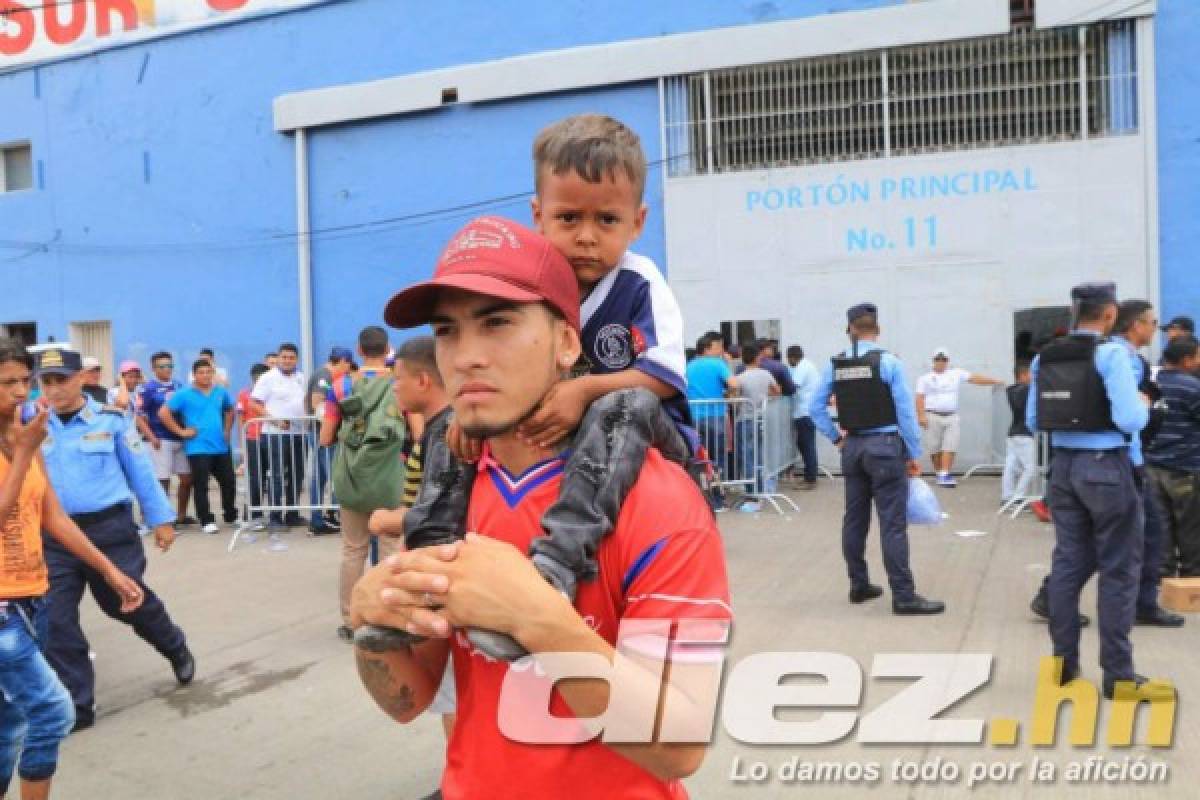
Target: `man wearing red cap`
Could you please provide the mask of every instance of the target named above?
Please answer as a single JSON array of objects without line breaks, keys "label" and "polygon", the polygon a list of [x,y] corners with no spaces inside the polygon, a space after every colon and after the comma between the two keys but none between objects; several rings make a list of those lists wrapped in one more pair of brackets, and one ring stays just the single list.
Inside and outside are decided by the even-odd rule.
[{"label": "man wearing red cap", "polygon": [[[545,653],[572,653],[610,664],[614,659],[618,627],[634,620],[705,620],[724,633],[731,615],[723,552],[714,520],[699,489],[681,468],[651,449],[610,535],[595,548],[596,577],[581,584],[573,604],[544,579],[524,553],[541,533],[540,516],[557,498],[563,467],[562,450],[541,447],[518,436],[515,428],[568,373],[580,353],[578,285],[569,264],[547,240],[506,219],[484,218],[471,223],[453,239],[440,260],[433,280],[402,292],[391,300],[385,318],[396,326],[433,325],[438,365],[459,424],[468,435],[485,440],[478,476],[470,493],[466,541],[414,550],[393,557],[369,572],[355,588],[352,615],[354,628],[368,623],[403,629],[428,639],[386,650],[355,648],[361,679],[379,705],[398,721],[409,722],[428,706],[451,656],[458,690],[458,720],[449,744],[442,791],[446,798],[609,798],[615,795],[660,798],[687,797],[679,779],[697,770],[706,750],[705,744],[609,744],[595,739],[578,744],[522,743],[502,733],[504,719],[545,716],[545,705],[515,703],[506,680],[527,689],[544,680],[527,660],[514,665],[490,658],[473,646],[463,629],[480,627],[510,636],[536,660]],[[659,638],[660,650],[672,658],[671,681],[662,702],[686,715],[701,714],[697,693],[679,692],[678,685],[710,675],[719,658],[693,651],[684,666],[681,648]],[[556,684],[549,711],[559,717],[595,718],[605,713],[610,701],[609,685],[599,679]],[[652,667],[633,670],[612,684],[611,696],[640,697],[642,706],[659,702],[659,676]]]}]

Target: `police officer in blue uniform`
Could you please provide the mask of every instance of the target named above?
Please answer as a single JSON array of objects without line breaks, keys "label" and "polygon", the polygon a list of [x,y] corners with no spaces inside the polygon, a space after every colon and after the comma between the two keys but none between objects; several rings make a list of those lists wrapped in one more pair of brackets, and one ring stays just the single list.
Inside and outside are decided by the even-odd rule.
[{"label": "police officer in blue uniform", "polygon": [[182,630],[172,622],[162,602],[142,580],[147,561],[132,513],[132,502],[136,497],[147,523],[153,527],[157,545],[165,552],[174,541],[174,512],[154,474],[152,464],[136,428],[120,409],[101,406],[83,395],[80,354],[55,347],[38,354],[37,374],[50,408],[49,433],[42,447],[49,478],[66,511],[97,548],[140,585],[146,598],[139,608],[128,615],[120,611],[121,601],[99,574],[47,537],[44,553],[50,574],[48,659],[73,697],[77,716],[76,731],[94,725],[94,671],[87,642],[79,623],[79,605],[85,587],[89,588],[99,607],[109,616],[127,624],[169,661],[180,685],[192,681],[196,666]]},{"label": "police officer in blue uniform", "polygon": [[[882,588],[870,583],[864,554],[870,519],[872,499],[879,518],[884,561],[892,594],[893,613],[901,615],[939,614],[944,611],[944,603],[925,599],[916,592],[910,567],[907,531],[907,476],[920,474],[920,442],[913,398],[899,360],[876,344],[879,332],[877,307],[865,302],[847,310],[851,347],[825,366],[819,387],[811,402],[810,414],[818,430],[840,448],[846,502],[841,540],[851,585],[849,601],[858,604],[882,595]],[[827,410],[831,395],[836,396],[839,421],[835,427]]]},{"label": "police officer in blue uniform", "polygon": [[[1143,505],[1143,540],[1142,569],[1136,607],[1135,624],[1171,628],[1182,627],[1186,621],[1183,616],[1164,609],[1158,600],[1164,533],[1161,517],[1154,493],[1148,484],[1142,443],[1148,442],[1161,422],[1161,416],[1165,411],[1151,406],[1149,422],[1140,435],[1131,437],[1129,443],[1129,453]],[[1112,340],[1122,346],[1129,359],[1139,391],[1154,401],[1161,394],[1151,376],[1151,369],[1138,350],[1151,344],[1157,331],[1153,304],[1141,299],[1128,299],[1120,303]],[[1049,618],[1048,588],[1049,578],[1048,574],[1030,607],[1034,613],[1045,619]],[[1082,626],[1089,624],[1086,615],[1080,614]]]},{"label": "police officer in blue uniform", "polygon": [[1080,638],[1079,595],[1092,573],[1099,572],[1098,621],[1104,696],[1111,698],[1117,681],[1132,681],[1138,686],[1147,680],[1134,672],[1130,632],[1134,619],[1143,552],[1143,510],[1130,451],[1130,442],[1148,422],[1148,404],[1139,392],[1130,360],[1122,345],[1107,339],[1117,317],[1116,286],[1111,283],[1090,283],[1075,287],[1071,293],[1075,323],[1071,333],[1047,344],[1032,364],[1033,386],[1026,411],[1029,429],[1050,432],[1052,452],[1047,500],[1055,526],[1055,546],[1048,585],[1049,625],[1055,656],[1063,658],[1060,680],[1065,684],[1080,675],[1079,642]]}]

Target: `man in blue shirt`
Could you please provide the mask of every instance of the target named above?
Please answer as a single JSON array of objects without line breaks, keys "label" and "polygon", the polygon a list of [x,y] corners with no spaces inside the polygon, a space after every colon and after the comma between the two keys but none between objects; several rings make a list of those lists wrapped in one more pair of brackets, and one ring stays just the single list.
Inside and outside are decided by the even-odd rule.
[{"label": "man in blue shirt", "polygon": [[128,614],[120,612],[121,599],[94,570],[47,538],[44,553],[50,573],[48,659],[71,694],[76,708],[76,730],[92,726],[95,716],[94,689],[95,677],[87,640],[80,626],[78,605],[87,586],[103,612],[133,627],[135,632],[169,661],[180,685],[191,682],[196,666],[182,630],[172,622],[163,603],[142,579],[147,562],[131,509],[135,497],[148,524],[153,527],[156,543],[164,552],[170,548],[175,535],[171,524],[175,515],[155,475],[140,434],[120,409],[103,407],[84,397],[79,353],[51,348],[38,354],[38,377],[53,413],[49,418],[49,435],[41,446],[49,478],[65,509],[93,543],[122,571],[140,584],[146,599],[138,609]]},{"label": "man in blue shirt", "polygon": [[209,360],[196,360],[193,369],[193,385],[174,393],[159,411],[159,418],[169,430],[183,440],[193,478],[194,501],[204,534],[216,534],[219,529],[210,510],[208,495],[208,480],[210,475],[216,479],[219,487],[224,520],[228,524],[236,522],[236,479],[233,467],[229,438],[234,416],[234,404],[225,388],[215,384],[215,369]]},{"label": "man in blue shirt", "polygon": [[[865,554],[872,499],[877,507],[885,565],[893,598],[893,612],[899,615],[942,614],[945,603],[925,599],[916,592],[910,568],[907,533],[907,477],[919,475],[920,442],[913,399],[900,360],[875,344],[880,332],[876,306],[865,302],[847,310],[850,348],[826,365],[808,410],[817,429],[840,449],[846,498],[841,541],[851,583],[849,602],[860,603],[882,596],[882,588],[870,583]],[[831,394],[837,398],[839,426],[833,424],[828,409]]]},{"label": "man in blue shirt", "polygon": [[[697,341],[697,356],[686,365],[687,396],[693,420],[711,464],[718,477],[726,472],[726,422],[727,405],[724,401],[728,393],[737,391],[737,380],[724,357],[724,340],[720,333],[710,330]],[[718,485],[713,487],[710,500],[715,510],[724,510],[724,500]]]},{"label": "man in blue shirt", "polygon": [[1147,680],[1134,671],[1130,633],[1134,619],[1143,552],[1143,509],[1128,445],[1148,422],[1148,402],[1140,393],[1126,348],[1104,338],[1113,329],[1118,313],[1114,283],[1090,283],[1075,287],[1071,293],[1076,324],[1070,335],[1050,342],[1032,364],[1033,386],[1026,409],[1029,430],[1050,431],[1052,452],[1047,500],[1053,516],[1056,541],[1048,586],[1049,626],[1055,656],[1062,659],[1060,681],[1064,684],[1080,676],[1079,641],[1080,637],[1079,598],[1082,589],[1093,573],[1099,572],[1098,600],[1100,647],[1104,695],[1112,699],[1117,681],[1140,685]]},{"label": "man in blue shirt", "polygon": [[796,387],[791,375],[789,368],[779,361],[779,348],[778,341],[773,339],[759,339],[757,344],[761,357],[758,365],[771,374],[780,388],[781,396],[792,397],[796,393]]},{"label": "man in blue shirt", "polygon": [[798,485],[799,489],[811,490],[816,488],[818,466],[816,449],[815,428],[810,412],[811,401],[820,382],[820,375],[814,364],[804,358],[804,351],[800,346],[792,345],[787,349],[787,359],[795,389],[793,397],[793,429],[797,446],[803,466],[803,479]]},{"label": "man in blue shirt", "polygon": [[178,475],[176,526],[195,524],[196,520],[187,516],[187,507],[190,497],[192,481],[191,472],[181,440],[164,425],[159,417],[159,410],[173,393],[183,388],[183,384],[173,378],[174,361],[170,353],[159,351],[152,356],[151,363],[153,377],[141,386],[139,394],[137,425],[149,447],[150,456],[154,465],[156,476],[165,491],[169,494],[171,475]]},{"label": "man in blue shirt", "polygon": [[1168,535],[1166,543],[1164,564],[1157,565],[1167,576],[1200,577],[1200,379],[1194,376],[1200,364],[1200,346],[1195,337],[1186,334],[1172,338],[1162,352],[1163,368],[1159,371],[1157,382],[1167,407],[1166,418],[1145,452],[1152,488],[1161,505]]}]

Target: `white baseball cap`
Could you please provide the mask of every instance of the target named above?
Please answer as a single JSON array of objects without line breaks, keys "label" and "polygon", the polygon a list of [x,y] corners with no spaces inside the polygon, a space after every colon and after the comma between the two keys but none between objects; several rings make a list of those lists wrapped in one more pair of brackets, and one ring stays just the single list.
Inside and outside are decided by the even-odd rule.
[{"label": "white baseball cap", "polygon": [[949,360],[950,356],[950,353],[948,349],[944,347],[938,347],[933,353],[932,357],[934,360],[943,359]]},{"label": "white baseball cap", "polygon": [[98,358],[91,356],[83,356],[82,361],[82,368],[84,371],[101,368],[101,363]]}]

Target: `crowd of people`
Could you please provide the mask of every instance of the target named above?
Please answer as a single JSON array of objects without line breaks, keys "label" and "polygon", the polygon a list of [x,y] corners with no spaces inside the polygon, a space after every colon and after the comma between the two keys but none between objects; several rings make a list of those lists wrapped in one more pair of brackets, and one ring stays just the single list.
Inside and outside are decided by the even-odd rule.
[{"label": "crowd of people", "polygon": [[[799,344],[786,348],[786,365],[779,361],[780,345],[776,339],[760,339],[729,347],[725,335],[715,330],[704,333],[687,353],[687,392],[697,426],[718,479],[711,498],[716,511],[727,508],[720,483],[745,483],[746,497],[737,507],[741,511],[756,512],[762,508],[757,496],[775,489],[762,461],[768,451],[796,452],[790,471],[794,489],[814,490],[819,470],[816,447],[816,430],[812,418],[812,399],[819,383],[819,371]],[[929,454],[937,485],[951,489],[957,485],[952,471],[960,440],[959,394],[961,385],[1003,386],[1004,381],[951,366],[948,348],[938,347],[931,356],[930,371],[919,376],[915,383],[915,410],[924,450]],[[791,428],[769,429],[757,424],[753,413],[777,396],[790,407]],[[1007,468],[1002,501],[1007,501],[1019,486],[1025,489],[1034,476],[1033,460],[1016,461]],[[756,437],[788,437],[792,440],[776,449]],[[1020,370],[1010,390],[1021,384]],[[836,414],[836,402],[830,410]]]},{"label": "crowd of people", "polygon": [[[172,354],[154,353],[149,381],[134,362],[122,362],[114,388],[98,387],[98,366],[63,348],[42,349],[35,362],[17,343],[0,339],[0,520],[6,557],[0,572],[0,660],[0,796],[15,768],[25,798],[47,797],[62,737],[95,721],[94,680],[77,612],[84,585],[107,614],[128,624],[167,660],[181,686],[191,682],[197,668],[185,636],[144,581],[145,558],[133,504],[165,552],[187,517],[189,493],[202,531],[220,531],[208,500],[209,476],[218,483],[223,522],[237,523],[233,422],[242,415],[249,524],[273,528],[301,524],[306,510],[313,534],[342,530],[337,636],[351,642],[362,685],[383,711],[404,724],[426,711],[441,714],[448,738],[444,775],[432,798],[687,797],[681,782],[703,762],[705,744],[518,741],[503,732],[504,688],[516,674],[522,696],[554,699],[517,708],[529,731],[565,715],[615,714],[604,681],[550,682],[539,670],[508,670],[529,654],[577,653],[611,664],[625,623],[690,623],[712,642],[725,642],[732,613],[724,551],[713,511],[722,509],[721,478],[735,477],[745,486],[744,511],[771,490],[755,452],[756,406],[787,401],[796,451],[796,489],[816,486],[818,431],[840,450],[845,505],[841,540],[852,605],[875,601],[885,590],[871,582],[864,551],[875,506],[894,615],[944,614],[946,604],[919,595],[908,558],[906,489],[928,451],[938,484],[950,489],[958,436],[958,392],[963,384],[1000,385],[997,379],[952,368],[942,347],[912,389],[900,358],[881,347],[881,310],[867,301],[846,309],[847,347],[819,366],[794,344],[782,363],[777,341],[741,342],[735,358],[721,333],[709,332],[685,353],[682,313],[656,265],[629,250],[644,226],[646,163],[637,135],[614,119],[588,113],[552,124],[534,142],[534,230],[496,216],[472,220],[447,243],[430,280],[400,290],[383,309],[384,322],[397,330],[429,325],[433,335],[408,337],[394,353],[383,327],[363,327],[354,352],[339,346],[310,378],[298,371],[299,349],[287,342],[250,369],[250,383],[235,396],[210,351],[193,362],[188,383],[176,380]],[[1106,694],[1120,681],[1143,686],[1131,663],[1130,624],[1181,625],[1156,602],[1161,571],[1199,568],[1194,480],[1200,469],[1200,387],[1195,336],[1172,337],[1155,380],[1162,419],[1144,448],[1154,491],[1140,481],[1141,432],[1150,416],[1150,380],[1138,391],[1136,352],[1157,328],[1150,305],[1117,304],[1114,287],[1088,283],[1073,292],[1076,328],[1022,367],[1008,393],[1015,412],[1005,496],[1028,490],[1033,434],[1048,431],[1055,457],[1048,506],[1057,530],[1054,563],[1043,603],[1063,682],[1080,675],[1078,593],[1093,571],[1101,571],[1101,656]],[[624,671],[622,693],[704,727],[706,690],[722,656],[681,649],[663,689],[652,666]],[[1151,552],[1150,512],[1163,498],[1172,549]],[[682,645],[648,637],[638,647],[670,656]],[[1153,582],[1153,595],[1135,600],[1137,578]],[[367,563],[373,536],[381,545],[381,562]],[[167,499],[172,478],[179,481],[174,509]],[[1103,339],[1115,326],[1124,343]]]}]

